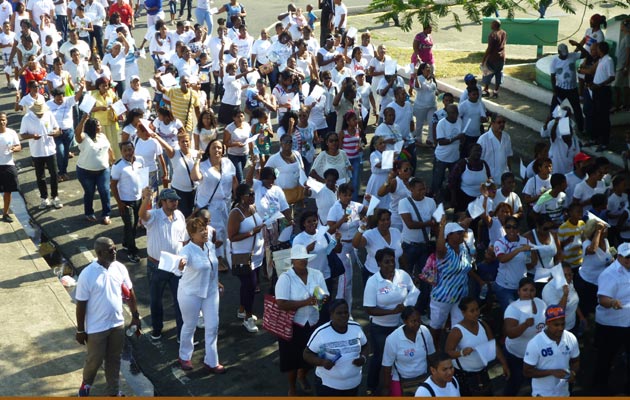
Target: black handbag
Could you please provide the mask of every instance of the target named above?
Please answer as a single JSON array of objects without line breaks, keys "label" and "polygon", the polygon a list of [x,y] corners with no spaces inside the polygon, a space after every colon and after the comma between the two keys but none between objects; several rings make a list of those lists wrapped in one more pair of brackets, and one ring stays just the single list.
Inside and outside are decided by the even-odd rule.
[{"label": "black handbag", "polygon": [[[252,236],[252,245],[251,249],[249,253],[242,253],[234,254],[232,244],[230,243],[232,251],[231,257],[232,265],[231,264],[232,275],[237,276],[245,276],[251,274],[252,269],[252,254],[255,246],[257,233]],[[256,223],[256,219],[254,215],[254,223]]]},{"label": "black handbag", "polygon": [[[342,261],[334,251],[327,255],[327,259],[328,263],[331,273],[331,278],[337,278],[345,273],[345,268]],[[325,236],[327,243],[331,243],[327,233],[323,236]]]}]

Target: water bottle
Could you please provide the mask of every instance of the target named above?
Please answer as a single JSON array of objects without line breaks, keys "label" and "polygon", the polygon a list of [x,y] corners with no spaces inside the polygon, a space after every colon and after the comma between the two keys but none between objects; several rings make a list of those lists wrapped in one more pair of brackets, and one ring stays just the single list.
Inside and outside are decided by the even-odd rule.
[{"label": "water bottle", "polygon": [[138,329],[137,325],[132,325],[126,330],[126,334],[128,337],[132,337],[138,330]]},{"label": "water bottle", "polygon": [[525,253],[524,251],[525,259],[525,264],[527,264],[531,263],[532,260],[531,255],[531,251],[526,251]]},{"label": "water bottle", "polygon": [[488,284],[484,284],[481,288],[479,296],[480,301],[481,300],[485,300],[487,296],[489,288],[488,289]]}]

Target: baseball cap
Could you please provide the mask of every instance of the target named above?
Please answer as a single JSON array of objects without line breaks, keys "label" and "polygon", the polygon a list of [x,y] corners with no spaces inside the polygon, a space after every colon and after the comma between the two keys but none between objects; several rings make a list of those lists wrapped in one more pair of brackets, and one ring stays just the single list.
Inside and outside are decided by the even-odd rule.
[{"label": "baseball cap", "polygon": [[565,317],[565,312],[564,308],[558,305],[551,305],[546,309],[545,314],[545,318],[546,322]]},{"label": "baseball cap", "polygon": [[590,159],[592,158],[588,155],[582,152],[579,152],[574,156],[573,163],[576,164],[579,162],[585,161]]},{"label": "baseball cap", "polygon": [[630,256],[630,243],[623,243],[617,247],[617,254],[620,255],[625,258],[626,257]]},{"label": "baseball cap", "polygon": [[465,230],[459,224],[454,222],[451,222],[446,224],[444,234],[447,238],[449,234],[457,232],[462,232]]},{"label": "baseball cap", "polygon": [[130,83],[131,82],[135,80],[140,80],[140,77],[137,75],[132,75],[130,79]]},{"label": "baseball cap", "polygon": [[464,78],[464,82],[467,83],[477,78],[471,73],[467,73]]},{"label": "baseball cap", "polygon": [[566,44],[562,43],[560,45],[559,43],[557,50],[558,48],[558,53],[563,56],[569,55],[568,54],[568,48]]},{"label": "baseball cap", "polygon": [[177,194],[175,190],[171,188],[166,188],[161,191],[159,195],[159,200],[180,200],[180,198]]},{"label": "baseball cap", "polygon": [[358,70],[355,72],[355,76],[364,75],[365,75],[365,71],[363,70]]}]

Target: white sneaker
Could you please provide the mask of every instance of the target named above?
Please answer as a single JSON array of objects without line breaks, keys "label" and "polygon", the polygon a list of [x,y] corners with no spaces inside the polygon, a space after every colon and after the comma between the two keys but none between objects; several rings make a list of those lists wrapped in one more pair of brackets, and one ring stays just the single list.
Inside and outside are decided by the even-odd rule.
[{"label": "white sneaker", "polygon": [[50,200],[46,198],[47,199],[41,199],[41,202],[39,208],[40,209],[42,210],[45,209],[51,205]]},{"label": "white sneaker", "polygon": [[201,314],[198,318],[197,325],[196,325],[198,329],[204,329],[205,327],[204,318]]},{"label": "white sneaker", "polygon": [[[243,312],[237,311],[237,318],[241,319],[245,319],[246,317],[246,313],[244,310]],[[252,314],[251,319],[252,317],[254,321],[256,321],[258,320],[256,316]]]},{"label": "white sneaker", "polygon": [[63,207],[63,203],[61,201],[58,197],[55,197],[52,202],[54,208],[59,209]]},{"label": "white sneaker", "polygon": [[243,325],[249,332],[253,333],[257,333],[258,331],[258,327],[257,327],[254,319],[250,317],[244,321],[243,320]]}]

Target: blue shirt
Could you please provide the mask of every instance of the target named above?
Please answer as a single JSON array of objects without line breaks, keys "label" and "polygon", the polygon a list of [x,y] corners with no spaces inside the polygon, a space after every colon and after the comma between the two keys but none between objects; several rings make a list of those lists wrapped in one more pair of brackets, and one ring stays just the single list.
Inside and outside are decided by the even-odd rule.
[{"label": "blue shirt", "polygon": [[159,0],[144,0],[144,4],[147,9],[154,7],[159,7],[155,10],[147,11],[148,16],[149,15],[155,15],[159,13],[162,9],[162,2]]},{"label": "blue shirt", "polygon": [[457,303],[463,297],[467,295],[468,289],[468,272],[472,269],[472,265],[468,251],[466,251],[465,245],[461,243],[458,254],[453,250],[447,242],[446,247],[447,250],[444,259],[438,259],[438,275],[437,286],[432,289],[431,298],[439,302],[453,304]]}]

